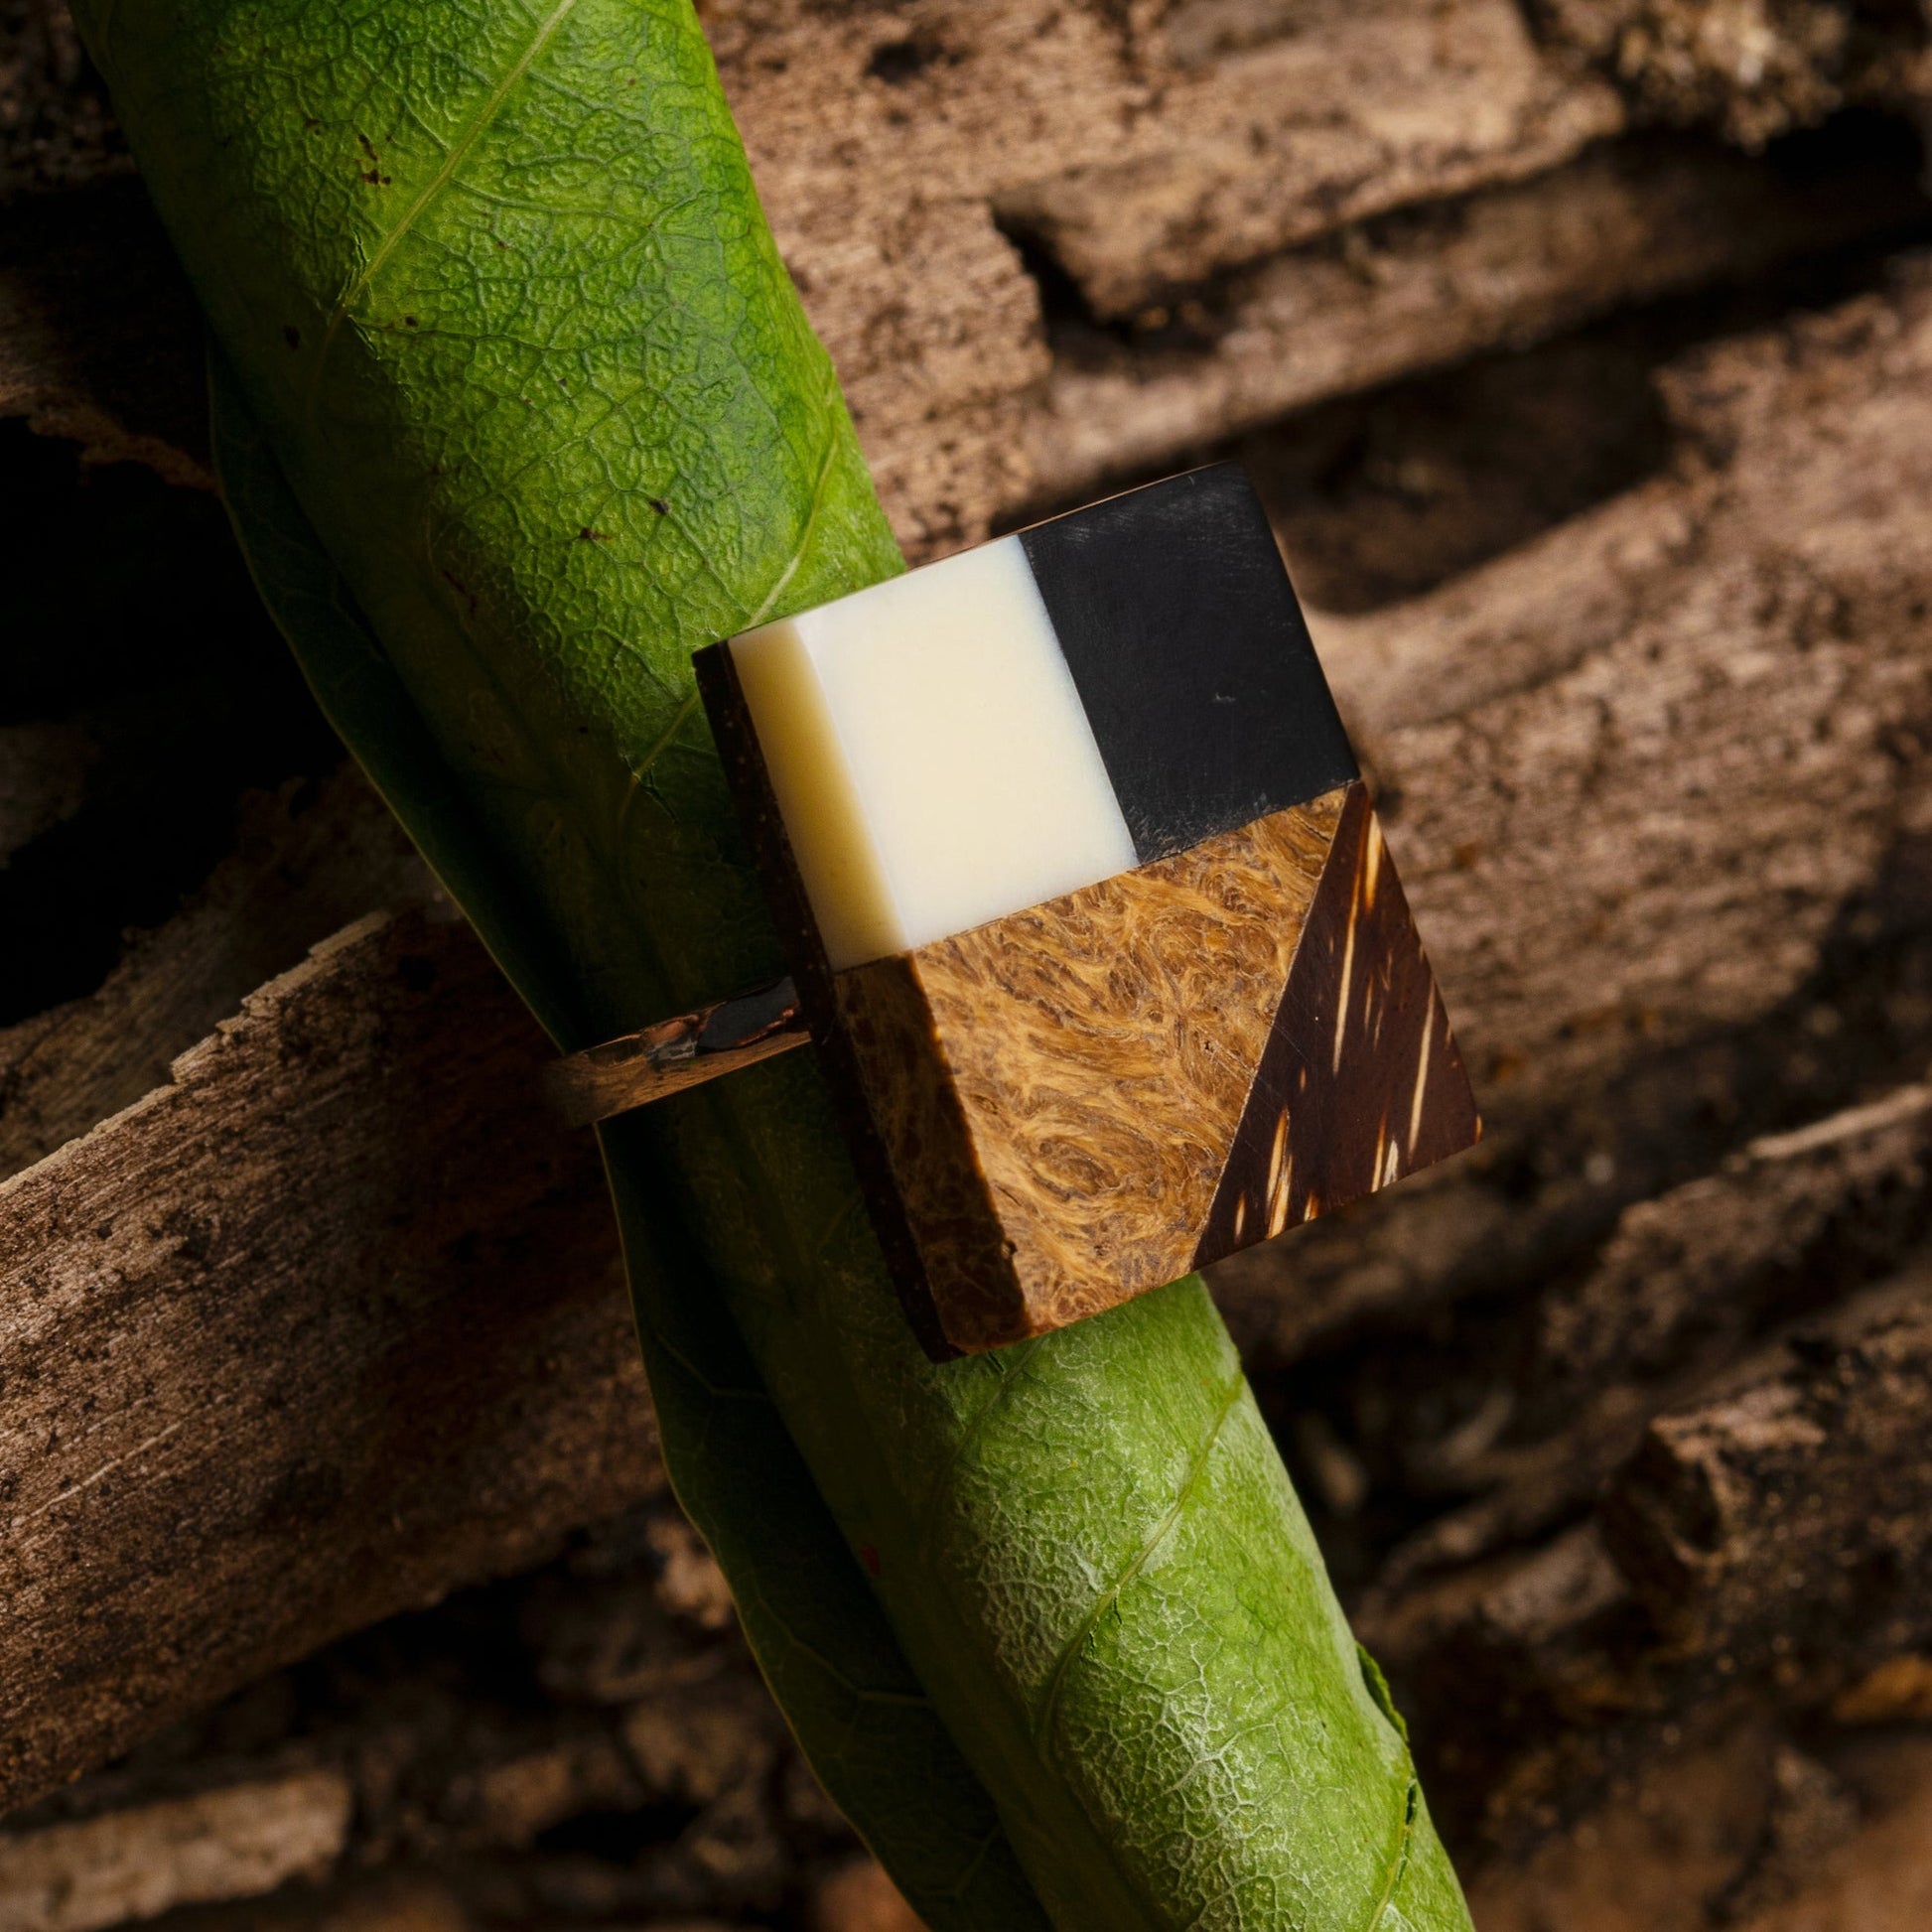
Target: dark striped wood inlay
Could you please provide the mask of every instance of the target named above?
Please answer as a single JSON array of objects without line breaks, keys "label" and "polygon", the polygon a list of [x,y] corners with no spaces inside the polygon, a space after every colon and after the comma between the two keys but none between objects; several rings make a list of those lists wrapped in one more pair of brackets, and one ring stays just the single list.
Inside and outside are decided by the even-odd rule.
[{"label": "dark striped wood inlay", "polygon": [[1352,785],[1238,1130],[1193,1258],[1200,1266],[1383,1186],[1473,1144],[1482,1130],[1470,1086],[1434,978],[1366,791],[1360,782]]}]

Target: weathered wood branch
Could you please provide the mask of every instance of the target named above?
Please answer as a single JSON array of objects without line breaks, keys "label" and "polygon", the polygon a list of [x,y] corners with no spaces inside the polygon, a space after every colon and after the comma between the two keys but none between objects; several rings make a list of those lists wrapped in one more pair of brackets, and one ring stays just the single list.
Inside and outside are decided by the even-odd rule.
[{"label": "weathered wood branch", "polygon": [[1321,34],[1281,34],[1202,66],[1175,66],[1161,73],[1139,114],[1098,135],[1075,166],[1040,170],[1036,161],[999,198],[1010,222],[1042,238],[1103,316],[1122,316],[1231,263],[1252,259],[1394,206],[1538,174],[1625,125],[1622,101],[1610,86],[1549,60],[1513,0],[1456,0],[1427,13],[1395,0],[1331,13]]},{"label": "weathered wood branch", "polygon": [[1564,1422],[1549,1435],[1503,1445],[1495,1431],[1458,1431],[1414,1452],[1408,1474],[1418,1488],[1450,1497],[1472,1497],[1397,1547],[1380,1574],[1378,1598],[1389,1605],[1414,1579],[1465,1565],[1544,1535],[1587,1508],[1640,1446],[1653,1418],[1698,1401],[1762,1329],[1814,1306],[1860,1275],[1860,1258],[1911,1247],[1925,1232],[1924,1180],[1932,1137],[1932,1088],[1916,1083],[1791,1134],[1761,1137],[1711,1173],[1624,1209],[1589,1271],[1549,1291],[1538,1310],[1535,1374],[1561,1399]]},{"label": "weathered wood branch", "polygon": [[1932,1277],[1923,1268],[1797,1330],[1765,1356],[1738,1364],[1703,1399],[1653,1423],[1637,1455],[1620,1469],[1605,1500],[1604,1524],[1611,1555],[1641,1599],[1680,1645],[1746,1670],[1790,1659],[1816,1667],[1864,1647],[1870,1660],[1922,1641],[1932,1625],[1932,1471],[1924,1452],[1932,1412]]},{"label": "weathered wood branch", "polygon": [[1064,331],[1048,376],[1023,417],[1035,500],[1072,499],[1104,478],[1163,464],[1293,410],[1454,360],[1499,344],[1523,344],[1625,305],[1695,286],[1743,279],[1786,258],[1885,234],[1923,212],[1917,190],[1874,157],[1801,187],[1738,155],[1689,142],[1634,142],[1594,148],[1568,166],[1517,185],[1407,209],[1230,274],[1178,305],[1182,324],[1129,342],[1098,331]]},{"label": "weathered wood branch", "polygon": [[1740,1711],[1788,1709],[1864,1725],[1925,1716],[1923,1651],[1932,1630],[1925,1586],[1932,1557],[1922,1446],[1932,1395],[1932,1282],[1922,1253],[1900,1275],[1821,1315],[1788,1324],[1769,1344],[1634,1430],[1597,1509],[1539,1547],[1445,1571],[1423,1584],[1378,1592],[1358,1613],[1358,1627],[1399,1672],[1434,1755],[1445,1806],[1464,1833],[1516,1848],[1654,1750],[1659,1723],[1721,1724]]},{"label": "weathered wood branch", "polygon": [[544,1043],[465,925],[417,911],[351,925],[177,1062],[173,1082],[0,1187],[0,1811],[121,1748],[158,1722],[347,1629],[544,1556],[565,1528],[630,1503],[660,1481],[595,1144],[552,1124],[533,1094]]},{"label": "weathered wood branch", "polygon": [[[1666,1562],[1732,1416],[1680,1344],[1714,1299],[1734,1341],[1756,1331],[1777,1262],[1745,1239],[1700,1258],[1697,1239],[1761,1216],[1787,1242],[1826,1238],[1883,1189],[1921,1192],[1919,1116],[1688,1182],[1669,1144],[1703,1102],[1657,1069],[1712,1042],[1786,1027],[1842,943],[1926,922],[1932,863],[1927,564],[1916,510],[1932,490],[1932,279],[1921,265],[1846,308],[1693,355],[1670,371],[1671,460],[1652,481],[1412,605],[1317,623],[1321,645],[1378,776],[1392,838],[1499,1134],[1488,1159],[1222,1271],[1218,1290],[1257,1370],[1283,1369],[1312,1346],[1601,1251],[1542,1312],[1593,1393],[1571,1434],[1502,1446],[1485,1411],[1408,1456],[1408,1480],[1474,1499],[1406,1548],[1372,1610],[1378,1642],[1426,1674],[1478,1650],[1584,1723],[1604,1672],[1591,1621],[1640,1601],[1682,1628],[1762,1636],[1760,1557]],[[0,1170],[24,1168],[0,1192],[0,1811],[326,1637],[542,1554],[567,1530],[659,1482],[592,1150],[546,1124],[530,1093],[541,1044],[463,927],[440,920],[366,800],[345,785],[300,823],[273,824],[93,994],[0,1037]],[[1920,221],[1918,191],[1884,157],[1841,157],[1808,189],[1764,164],[1685,141],[1619,140],[1631,97],[1534,38],[1501,0],[1458,0],[1434,42],[1405,28],[1380,60],[1386,10],[1305,10],[1252,5],[838,8],[717,0],[707,10],[785,251],[838,360],[902,536],[919,553],[1295,409],[1671,290],[1723,282]],[[0,412],[189,484],[205,483],[194,316],[134,185],[103,179],[0,221]],[[1582,1091],[1610,1116],[1614,1181],[1548,1180],[1525,1199],[1510,1174]],[[1916,98],[1910,64],[1874,62],[1784,92],[1785,125],[1852,96]],[[1875,1548],[1847,1512],[1860,1489],[1848,1463],[1805,1528],[1807,1576]],[[1712,83],[1683,111],[1743,124],[1747,103]],[[1624,1500],[1609,1542],[1587,1509],[1606,1478]],[[1902,1481],[1895,1419],[1865,1466]],[[1525,1557],[1488,1553],[1554,1529],[1559,1540]]]},{"label": "weathered wood branch", "polygon": [[37,431],[78,442],[95,461],[141,461],[178,485],[212,487],[207,457],[199,322],[186,286],[138,182],[110,177],[73,194],[23,205],[0,225],[0,415],[25,418]]},{"label": "weathered wood branch", "polygon": [[1895,101],[1922,98],[1928,82],[1926,49],[1909,18],[1835,0],[1797,8],[1755,3],[1714,10],[1696,0],[1534,0],[1532,9],[1552,54],[1568,49],[1591,69],[1613,78],[1636,112],[1683,122],[1714,121],[1748,146],[1813,122],[1852,101]]},{"label": "weathered wood branch", "polygon": [[[706,16],[786,260],[833,354],[897,529],[915,558],[981,538],[995,525],[1301,407],[1683,287],[1741,280],[1788,256],[1890,234],[1928,212],[1907,165],[1854,152],[1809,181],[1703,140],[1598,144],[1628,119],[1614,90],[1530,38],[1514,0],[1457,0],[1446,18],[1401,4],[1332,10],[1309,26],[1293,8],[1250,7],[1231,41],[1210,5],[1128,12],[1014,0],[973,8],[812,9],[792,0],[715,0]],[[206,482],[198,335],[186,295],[135,183],[110,177],[9,223],[0,238],[0,409],[81,442],[98,458],[147,460],[178,482]],[[1047,328],[1038,273],[1067,281],[1088,322]],[[840,102],[838,141],[824,139],[825,101]]]},{"label": "weathered wood branch", "polygon": [[1890,294],[1691,357],[1667,381],[1681,445],[1677,471],[1428,599],[1362,620],[1330,620],[1318,629],[1342,703],[1357,719],[1384,788],[1404,801],[1392,832],[1432,944],[1446,956],[1459,1023],[1504,1112],[1600,1075],[1620,1057],[1741,1024],[1791,995],[1814,971],[1836,921],[1913,872],[1932,827],[1924,761],[1932,728],[1932,608],[1916,535],[1932,418],[1932,281],[1922,263],[1902,272]]},{"label": "weathered wood branch", "polygon": [[242,803],[235,849],[177,915],[153,931],[136,933],[100,988],[0,1032],[0,1179],[30,1165],[168,1082],[170,1062],[238,1009],[247,994],[300,962],[308,948],[372,910],[430,900],[435,893],[429,874],[382,803],[354,770],[345,769],[310,797],[252,797]]},{"label": "weathered wood branch", "polygon": [[[543,1127],[529,1088],[540,1046],[464,929],[411,916],[349,931],[179,1064],[175,1084],[19,1175],[0,1196],[8,1379],[0,1400],[13,1601],[30,1606],[7,1627],[11,1797],[22,1797],[167,1713],[364,1619],[540,1550],[553,1535],[648,1484],[642,1410],[591,1150]],[[1916,271],[1890,295],[1694,359],[1673,377],[1683,444],[1676,472],[1480,575],[1398,612],[1324,627],[1331,666],[1397,812],[1392,833],[1463,1034],[1502,1127],[1535,1122],[1567,1084],[1601,1081],[1670,1045],[1762,1017],[1802,987],[1835,925],[1862,902],[1886,907],[1900,859],[1923,842],[1931,704],[1922,634],[1932,595],[1914,507],[1932,488],[1932,285]],[[1231,1307],[1308,1331],[1323,1290],[1292,1245],[1227,1284]],[[1387,1263],[1452,1185],[1347,1237]]]}]

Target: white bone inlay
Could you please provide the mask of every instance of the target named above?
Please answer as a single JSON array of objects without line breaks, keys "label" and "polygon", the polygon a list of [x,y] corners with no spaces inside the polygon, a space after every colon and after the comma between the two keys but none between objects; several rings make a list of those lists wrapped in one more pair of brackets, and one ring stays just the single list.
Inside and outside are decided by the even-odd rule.
[{"label": "white bone inlay", "polygon": [[833,970],[914,948],[1133,869],[1137,854],[1021,542],[1010,536],[733,639],[730,649],[781,816]]}]

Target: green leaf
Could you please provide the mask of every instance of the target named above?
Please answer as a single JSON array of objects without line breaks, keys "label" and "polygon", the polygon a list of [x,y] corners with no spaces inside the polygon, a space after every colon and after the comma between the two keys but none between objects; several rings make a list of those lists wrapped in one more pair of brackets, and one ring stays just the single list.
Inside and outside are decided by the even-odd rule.
[{"label": "green leaf", "polygon": [[[651,1230],[675,1227],[675,1216],[652,1213],[649,1157],[613,1162],[613,1186],[625,1205],[626,1261],[665,1461],[680,1499],[726,1568],[751,1647],[833,1796],[880,1844],[933,1932],[1003,1926],[1019,1932],[1047,1923],[1006,1841],[995,1806],[962,1758],[895,1639],[732,1325],[715,1300],[677,1295],[676,1281],[701,1279],[704,1264],[686,1256],[678,1270],[651,1250]],[[453,895],[471,909],[485,944],[534,1004],[547,1001],[563,973],[538,921],[526,917],[520,882],[484,834],[350,591],[306,519],[220,354],[210,356],[211,432],[222,491],[258,588],[328,716]]]},{"label": "green leaf", "polygon": [[[576,1045],[771,972],[777,949],[693,693],[688,654],[714,638],[898,569],[833,378],[770,242],[695,18],[683,0],[87,0],[76,12],[234,374],[222,432],[224,475],[258,577],[334,716],[552,1033]],[[740,1595],[752,1640],[813,1762],[932,1925],[976,1932],[1319,1927],[1456,1932],[1467,1916],[1419,1797],[1406,1743],[1364,1672],[1227,1336],[1197,1280],[1004,1354],[933,1366],[915,1348],[891,1294],[815,1065],[798,1053],[619,1122],[604,1141],[670,1467]]]}]

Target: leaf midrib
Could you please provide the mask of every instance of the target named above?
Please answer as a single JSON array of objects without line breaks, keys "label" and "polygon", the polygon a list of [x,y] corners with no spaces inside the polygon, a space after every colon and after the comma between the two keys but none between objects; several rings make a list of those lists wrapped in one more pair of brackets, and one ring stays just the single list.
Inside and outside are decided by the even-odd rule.
[{"label": "leaf midrib", "polygon": [[1245,1374],[1237,1370],[1223,1395],[1209,1428],[1191,1453],[1188,1466],[1172,1502],[1109,1588],[1096,1599],[1067,1640],[1051,1672],[1034,1726],[1036,1747],[1043,1760],[1050,1754],[1052,1729],[1067,1679],[1102,1617],[1111,1609],[1169,1537],[1200,1483],[1223,1429],[1246,1386]]},{"label": "leaf midrib", "polygon": [[311,404],[319,392],[322,373],[343,323],[397,247],[444,191],[514,90],[578,4],[578,0],[559,0],[520,55],[508,69],[450,147],[439,169],[396,222],[382,238],[330,313],[317,353],[310,384]]}]

